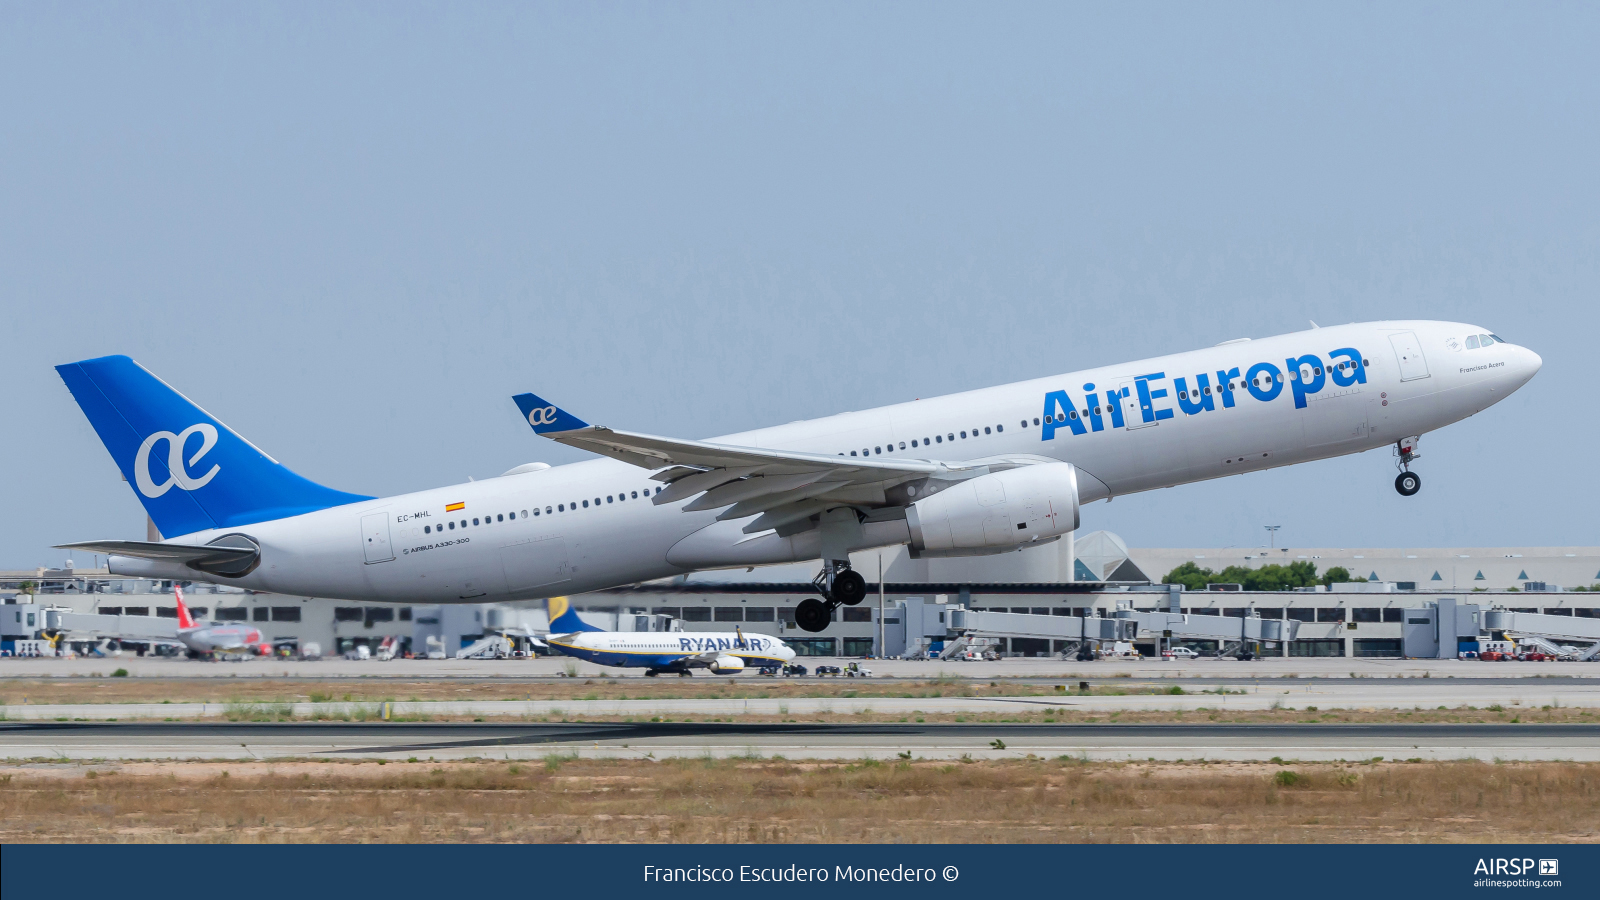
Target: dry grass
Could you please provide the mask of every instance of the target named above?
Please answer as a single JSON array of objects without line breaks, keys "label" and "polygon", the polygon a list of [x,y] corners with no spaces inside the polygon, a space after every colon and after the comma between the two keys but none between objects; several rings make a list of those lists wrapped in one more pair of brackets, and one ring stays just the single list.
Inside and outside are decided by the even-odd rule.
[{"label": "dry grass", "polygon": [[804,764],[773,760],[587,761],[552,756],[543,763],[159,763],[11,768],[0,776],[0,841],[183,842],[1257,842],[1592,842],[1600,840],[1600,764],[1375,763],[1371,764],[1100,764],[1061,760]]},{"label": "dry grass", "polygon": [[[294,702],[370,702],[388,700],[547,700],[828,698],[1068,696],[1053,685],[1018,683],[1006,680],[975,680],[947,677],[908,682],[861,679],[791,679],[695,677],[516,680],[436,679],[411,681],[403,678],[302,680],[252,676],[237,678],[104,678],[95,677],[0,679],[0,703],[10,704]],[[1116,679],[1093,686],[1092,695],[1169,693],[1172,685]]]}]

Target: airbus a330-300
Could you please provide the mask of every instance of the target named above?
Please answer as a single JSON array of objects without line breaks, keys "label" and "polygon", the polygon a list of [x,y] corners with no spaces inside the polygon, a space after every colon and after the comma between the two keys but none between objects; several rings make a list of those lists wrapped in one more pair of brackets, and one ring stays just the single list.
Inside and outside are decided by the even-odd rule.
[{"label": "airbus a330-300", "polygon": [[916,558],[1004,553],[1054,541],[1078,528],[1082,505],[1120,495],[1395,446],[1400,494],[1415,495],[1422,483],[1413,466],[1419,436],[1471,416],[1509,396],[1540,370],[1540,356],[1475,325],[1436,321],[1391,321],[1320,328],[1266,339],[1229,341],[1211,348],[701,440],[642,434],[593,425],[529,392],[513,399],[536,434],[605,457],[556,467],[531,462],[495,478],[382,499],[333,490],[295,474],[127,357],[112,356],[58,366],[59,372],[165,539],[66,544],[107,554],[112,572],[135,577],[208,581],[262,591],[373,602],[436,603],[531,599],[595,590],[708,569],[822,560],[817,595],[796,607],[798,625],[821,631],[836,606],[861,602],[867,583],[848,563],[854,551],[905,544]]}]

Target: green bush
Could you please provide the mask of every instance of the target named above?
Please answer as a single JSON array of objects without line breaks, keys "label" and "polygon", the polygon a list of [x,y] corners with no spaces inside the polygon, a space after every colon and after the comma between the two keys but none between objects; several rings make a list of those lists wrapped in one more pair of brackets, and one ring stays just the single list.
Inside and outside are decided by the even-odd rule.
[{"label": "green bush", "polygon": [[1231,564],[1218,573],[1198,566],[1190,560],[1175,568],[1161,579],[1163,584],[1183,584],[1188,590],[1204,590],[1207,583],[1239,583],[1247,591],[1281,591],[1304,587],[1361,580],[1352,577],[1346,568],[1334,566],[1318,577],[1315,564],[1308,561],[1298,561],[1284,565],[1273,563],[1255,569]]},{"label": "green bush", "polygon": [[111,675],[111,677],[127,677],[130,675],[127,669],[118,667]]},{"label": "green bush", "polygon": [[1293,787],[1300,784],[1304,781],[1304,777],[1292,771],[1286,770],[1280,770],[1273,775],[1273,783],[1279,787]]}]

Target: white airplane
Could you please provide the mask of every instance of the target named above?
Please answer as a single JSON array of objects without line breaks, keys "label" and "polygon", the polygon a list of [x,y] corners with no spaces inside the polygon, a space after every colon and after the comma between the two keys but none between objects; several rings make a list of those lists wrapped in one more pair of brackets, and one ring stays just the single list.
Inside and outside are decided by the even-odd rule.
[{"label": "white airplane", "polygon": [[219,653],[253,653],[259,655],[270,655],[272,650],[271,644],[264,641],[259,629],[246,625],[232,625],[214,622],[200,623],[195,620],[183,600],[182,587],[175,587],[174,592],[179,624],[178,639],[194,655],[209,655]]},{"label": "white airplane", "polygon": [[741,629],[731,633],[697,632],[607,632],[590,625],[581,619],[565,597],[549,598],[550,633],[544,641],[562,654],[611,667],[645,668],[648,677],[671,671],[687,677],[693,668],[705,668],[714,674],[738,674],[748,665],[762,666],[781,665],[794,659],[795,651],[778,638],[762,635],[747,635]]},{"label": "white airplane", "polygon": [[335,491],[299,477],[125,356],[60,365],[57,369],[166,540],[98,541],[63,545],[107,554],[114,574],[160,579],[201,579],[255,590],[373,602],[426,603],[505,601],[578,593],[702,570],[821,560],[818,593],[797,606],[796,623],[810,632],[825,628],[835,607],[864,600],[866,581],[848,566],[851,552],[906,543],[916,558],[1004,553],[1053,541],[1079,527],[1081,505],[1117,496],[1395,445],[1400,494],[1413,495],[1422,482],[1413,468],[1419,436],[1471,416],[1516,391],[1541,368],[1541,357],[1476,325],[1436,321],[1390,321],[1323,328],[1076,372],[698,441],[641,434],[591,425],[529,393],[514,399],[536,434],[608,457],[556,467],[531,462],[495,478],[383,499]]}]

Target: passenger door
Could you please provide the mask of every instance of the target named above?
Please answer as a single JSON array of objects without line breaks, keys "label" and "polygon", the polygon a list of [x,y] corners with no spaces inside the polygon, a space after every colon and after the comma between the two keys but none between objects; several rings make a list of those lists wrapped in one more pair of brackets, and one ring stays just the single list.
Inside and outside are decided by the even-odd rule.
[{"label": "passenger door", "polygon": [[1141,397],[1135,381],[1126,379],[1119,384],[1119,392],[1125,431],[1156,425],[1157,421],[1152,414],[1149,421],[1145,421],[1145,410],[1141,405]]},{"label": "passenger door", "polygon": [[365,515],[361,519],[362,541],[366,564],[373,564],[394,560],[390,535],[389,516],[387,512]]},{"label": "passenger door", "polygon": [[1431,377],[1416,333],[1407,331],[1390,334],[1390,341],[1398,360],[1401,383]]}]

